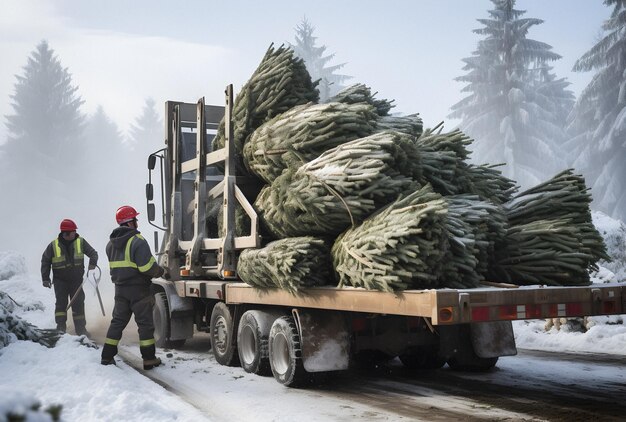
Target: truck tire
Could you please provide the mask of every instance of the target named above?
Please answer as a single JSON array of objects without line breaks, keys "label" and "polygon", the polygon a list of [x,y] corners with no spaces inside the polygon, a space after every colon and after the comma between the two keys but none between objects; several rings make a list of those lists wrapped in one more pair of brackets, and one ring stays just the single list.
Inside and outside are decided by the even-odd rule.
[{"label": "truck tire", "polygon": [[269,336],[269,354],[271,370],[275,379],[280,383],[289,387],[302,387],[309,379],[309,375],[305,370],[303,365],[300,338],[293,317],[288,316],[284,316],[275,320],[271,328]]},{"label": "truck tire", "polygon": [[154,295],[155,300],[155,304],[153,308],[153,318],[155,330],[154,332],[154,336],[156,343],[156,347],[174,349],[180,348],[184,346],[186,339],[170,340],[171,330],[171,321],[167,299],[167,295],[163,292],[159,292]]},{"label": "truck tire", "polygon": [[269,375],[272,373],[269,359],[269,327],[264,329],[264,325],[257,319],[262,316],[261,311],[247,311],[242,316],[239,323],[237,337],[237,348],[240,362],[242,367],[246,372],[261,375]]},{"label": "truck tire", "polygon": [[413,348],[406,353],[400,354],[399,357],[404,366],[410,369],[438,369],[444,366],[446,362],[445,358],[438,355],[438,347],[430,346],[417,346],[419,347]]},{"label": "truck tire", "polygon": [[211,315],[210,326],[210,335],[211,345],[216,361],[222,365],[227,366],[235,366],[239,365],[233,319],[231,311],[223,302],[218,302],[214,307]]}]

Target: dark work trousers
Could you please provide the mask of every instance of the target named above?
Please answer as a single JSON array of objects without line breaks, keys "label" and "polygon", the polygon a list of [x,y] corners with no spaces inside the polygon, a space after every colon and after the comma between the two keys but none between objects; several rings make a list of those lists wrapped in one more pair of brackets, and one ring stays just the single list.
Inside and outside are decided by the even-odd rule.
[{"label": "dark work trousers", "polygon": [[132,314],[134,314],[138,329],[142,358],[146,360],[155,358],[155,348],[153,314],[154,298],[151,292],[150,285],[115,285],[115,301],[111,323],[107,333],[104,347],[102,353],[102,359],[112,359],[117,353],[117,345],[122,336],[123,331],[129,322]]},{"label": "dark work trousers", "polygon": [[[67,318],[67,307],[69,302],[80,286],[83,282],[82,278],[70,280],[63,280],[58,278],[54,278],[54,288],[56,300],[55,309],[55,321],[58,328],[65,330]],[[81,288],[80,291],[72,305],[72,315],[76,332],[80,333],[84,332],[86,324],[84,306],[85,296],[84,292]]]}]

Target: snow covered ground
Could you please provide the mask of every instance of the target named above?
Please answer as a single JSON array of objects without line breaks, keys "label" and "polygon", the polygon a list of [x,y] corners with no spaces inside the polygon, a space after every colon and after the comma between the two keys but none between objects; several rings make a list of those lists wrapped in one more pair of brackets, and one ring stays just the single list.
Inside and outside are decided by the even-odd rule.
[{"label": "snow covered ground", "polygon": [[[121,362],[116,366],[101,366],[99,347],[84,337],[65,334],[53,349],[34,342],[8,338],[6,348],[0,341],[0,422],[10,413],[29,416],[27,420],[38,421],[53,420],[44,410],[55,405],[62,405],[61,420],[70,421],[100,420],[151,421],[196,421],[209,420],[207,415]],[[519,348],[580,353],[598,353],[626,355],[626,327],[621,316],[606,317],[589,317],[587,332],[578,331],[568,324],[545,331],[545,320],[520,321],[514,323],[516,339]],[[53,328],[54,295],[51,290],[43,288],[38,274],[27,271],[24,259],[18,252],[0,252],[0,291],[9,295],[15,302],[13,315],[41,328]],[[593,275],[596,283],[624,281],[626,277],[626,225],[594,212],[594,222],[605,238],[614,263],[603,263],[600,271]],[[315,397],[307,397],[305,392],[286,390],[280,401],[296,415],[308,405],[314,405]],[[88,326],[90,330],[102,330],[109,320],[98,315],[100,311],[92,287],[87,285]],[[176,362],[178,370],[191,376],[206,369],[202,362],[190,360]],[[112,304],[110,280],[103,274],[102,286],[106,312],[109,316]],[[249,383],[232,382],[233,390],[249,395]],[[128,327],[121,342],[129,347],[135,333]],[[0,327],[6,320],[0,312]],[[240,370],[241,378],[249,375]],[[346,409],[344,417],[350,417]],[[158,352],[165,358],[163,350]]]}]

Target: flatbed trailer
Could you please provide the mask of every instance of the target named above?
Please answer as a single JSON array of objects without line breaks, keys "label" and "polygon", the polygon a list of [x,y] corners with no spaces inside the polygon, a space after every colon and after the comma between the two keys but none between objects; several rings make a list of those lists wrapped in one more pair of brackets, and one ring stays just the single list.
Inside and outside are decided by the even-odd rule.
[{"label": "flatbed trailer", "polygon": [[446,289],[406,290],[395,293],[389,293],[349,287],[315,287],[306,289],[296,296],[284,290],[276,289],[260,290],[241,282],[207,281],[174,281],[177,295],[181,297],[221,300],[230,305],[253,304],[379,314],[429,318],[433,325],[554,318],[568,318],[588,316],[626,314],[626,284],[620,283],[586,286],[555,287],[541,286],[489,287],[469,289]]},{"label": "flatbed trailer", "polygon": [[[438,368],[446,364],[458,370],[489,370],[500,357],[517,354],[511,321],[548,318],[565,318],[626,313],[626,285],[622,283],[574,287],[516,286],[494,283],[482,288],[412,290],[390,293],[357,288],[328,286],[303,289],[296,294],[278,289],[258,289],[241,282],[236,271],[238,253],[243,249],[260,247],[262,243],[257,216],[251,204],[260,189],[259,181],[236,175],[231,121],[233,93],[230,85],[226,91],[226,107],[204,105],[204,98],[196,104],[168,101],[165,107],[165,147],[149,157],[150,180],[146,189],[149,221],[165,233],[158,255],[160,263],[166,270],[166,278],[152,280],[156,306],[154,311],[157,345],[163,347],[180,347],[199,330],[209,332],[215,360],[224,365],[241,365],[245,371],[258,374],[272,373],[277,381],[287,386],[301,386],[315,379],[316,374],[344,370],[354,364],[367,365],[398,356],[408,368]],[[155,225],[154,191],[152,173],[158,161],[161,167],[162,227]],[[235,228],[235,207],[238,203],[251,223],[247,233],[237,235]],[[211,142],[223,117],[225,122],[225,147],[212,151]],[[207,210],[214,209],[221,206],[221,215],[211,221]]]}]

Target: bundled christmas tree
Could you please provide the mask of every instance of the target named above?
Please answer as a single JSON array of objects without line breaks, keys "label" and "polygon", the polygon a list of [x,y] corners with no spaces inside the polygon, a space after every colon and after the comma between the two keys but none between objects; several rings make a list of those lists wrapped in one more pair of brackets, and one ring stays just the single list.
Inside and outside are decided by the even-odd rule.
[{"label": "bundled christmas tree", "polygon": [[261,249],[247,249],[241,253],[238,263],[238,272],[242,280],[250,285],[261,288],[281,288],[294,294],[303,288],[328,284],[331,279],[331,266],[329,249],[323,240],[310,237],[294,237],[271,242]]},{"label": "bundled christmas tree", "polygon": [[390,110],[394,107],[393,102],[385,99],[379,100],[375,98],[376,93],[372,94],[371,89],[363,84],[354,84],[342,90],[334,96],[330,98],[329,102],[339,102],[349,104],[354,104],[363,103],[372,105],[376,110],[377,114],[380,116],[388,116]]},{"label": "bundled christmas tree", "polygon": [[[319,94],[302,60],[294,56],[293,50],[282,46],[275,50],[272,44],[266,53],[259,66],[237,96],[233,105],[233,126],[235,148],[238,156],[241,157],[244,145],[251,133],[263,123],[295,106],[312,102],[317,102]],[[223,120],[219,127],[217,136],[213,140],[213,149],[223,148],[225,141],[225,125]],[[244,170],[243,163],[239,163],[239,169]]]},{"label": "bundled christmas tree", "polygon": [[445,200],[428,185],[392,203],[367,219],[361,224],[347,230],[336,239],[331,251],[335,270],[339,276],[339,286],[351,286],[384,291],[393,291],[413,288],[420,289],[437,287],[438,279],[448,247],[448,236],[446,228],[447,205]]},{"label": "bundled christmas tree", "polygon": [[374,108],[367,104],[326,103],[328,104],[309,104],[295,107],[267,122],[253,132],[244,149],[245,163],[250,171],[270,183],[287,168],[297,169],[301,165],[318,157],[325,151],[355,139],[365,137],[374,132],[377,117]]},{"label": "bundled christmas tree", "polygon": [[415,163],[407,153],[412,150],[411,141],[404,135],[394,132],[383,132],[349,142],[326,152],[316,159],[293,171],[288,170],[263,189],[255,202],[255,206],[268,230],[277,238],[309,235],[320,236],[335,236],[348,227],[356,225],[379,208],[391,202],[401,194],[414,190],[417,186],[412,176]]},{"label": "bundled christmas tree", "polygon": [[562,172],[547,181],[521,193],[505,204],[504,208],[509,224],[503,247],[498,249],[497,262],[493,269],[493,277],[499,277],[505,281],[520,284],[580,285],[589,284],[589,270],[597,269],[596,262],[600,259],[609,260],[603,240],[593,225],[589,208],[591,197],[582,176],[575,175],[571,169]]}]

